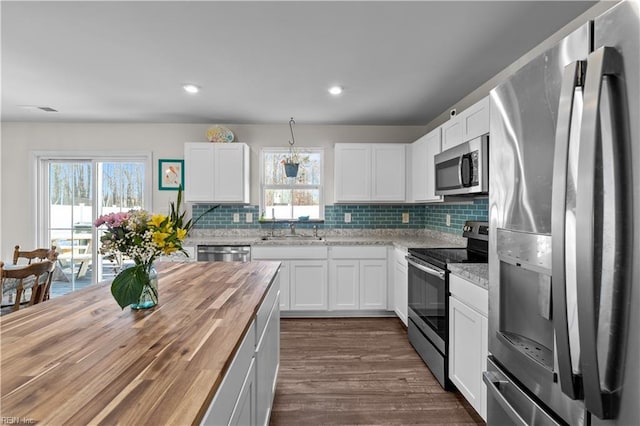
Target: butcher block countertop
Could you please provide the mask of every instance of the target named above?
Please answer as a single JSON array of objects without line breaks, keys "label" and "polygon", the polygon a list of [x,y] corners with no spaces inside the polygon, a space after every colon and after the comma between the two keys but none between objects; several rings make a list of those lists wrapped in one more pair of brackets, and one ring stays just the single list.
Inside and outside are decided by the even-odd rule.
[{"label": "butcher block countertop", "polygon": [[121,310],[111,295],[109,283],[103,283],[0,317],[1,336],[1,405],[3,418],[17,418],[24,422],[46,424],[194,424],[200,422],[276,274],[280,262],[244,262],[158,263],[159,281],[159,306],[146,311]]}]

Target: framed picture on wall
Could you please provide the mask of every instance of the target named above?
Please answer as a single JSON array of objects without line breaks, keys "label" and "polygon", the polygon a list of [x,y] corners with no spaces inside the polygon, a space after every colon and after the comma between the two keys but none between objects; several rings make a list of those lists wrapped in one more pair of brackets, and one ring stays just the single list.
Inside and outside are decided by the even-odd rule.
[{"label": "framed picture on wall", "polygon": [[159,190],[173,190],[177,191],[182,184],[184,190],[184,160],[176,159],[159,159],[158,167],[159,175]]}]

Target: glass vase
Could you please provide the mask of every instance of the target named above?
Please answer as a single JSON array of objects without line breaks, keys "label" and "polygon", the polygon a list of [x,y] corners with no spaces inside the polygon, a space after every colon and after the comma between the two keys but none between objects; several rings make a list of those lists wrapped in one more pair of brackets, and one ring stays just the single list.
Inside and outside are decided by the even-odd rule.
[{"label": "glass vase", "polygon": [[152,308],[158,304],[158,276],[155,268],[152,263],[146,270],[147,278],[148,278],[145,283],[140,297],[138,303],[132,304],[129,306],[134,310],[139,310]]}]

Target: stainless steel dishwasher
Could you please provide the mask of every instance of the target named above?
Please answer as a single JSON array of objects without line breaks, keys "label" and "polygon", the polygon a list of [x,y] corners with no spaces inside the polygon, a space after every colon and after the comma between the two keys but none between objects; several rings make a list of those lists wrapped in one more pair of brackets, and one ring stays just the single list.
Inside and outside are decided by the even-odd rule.
[{"label": "stainless steel dishwasher", "polygon": [[197,250],[197,261],[212,261],[235,262],[247,262],[251,260],[251,250],[249,245],[236,246],[220,245],[198,245]]}]

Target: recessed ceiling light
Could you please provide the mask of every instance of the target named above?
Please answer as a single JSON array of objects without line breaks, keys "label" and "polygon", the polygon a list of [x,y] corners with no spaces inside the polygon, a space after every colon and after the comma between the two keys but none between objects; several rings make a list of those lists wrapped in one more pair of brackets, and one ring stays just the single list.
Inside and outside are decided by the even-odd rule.
[{"label": "recessed ceiling light", "polygon": [[340,86],[332,86],[332,87],[328,89],[329,93],[335,96],[339,95],[343,92],[343,88]]},{"label": "recessed ceiling light", "polygon": [[184,90],[189,93],[194,94],[199,92],[200,91],[200,87],[193,84],[184,84],[183,87]]}]

